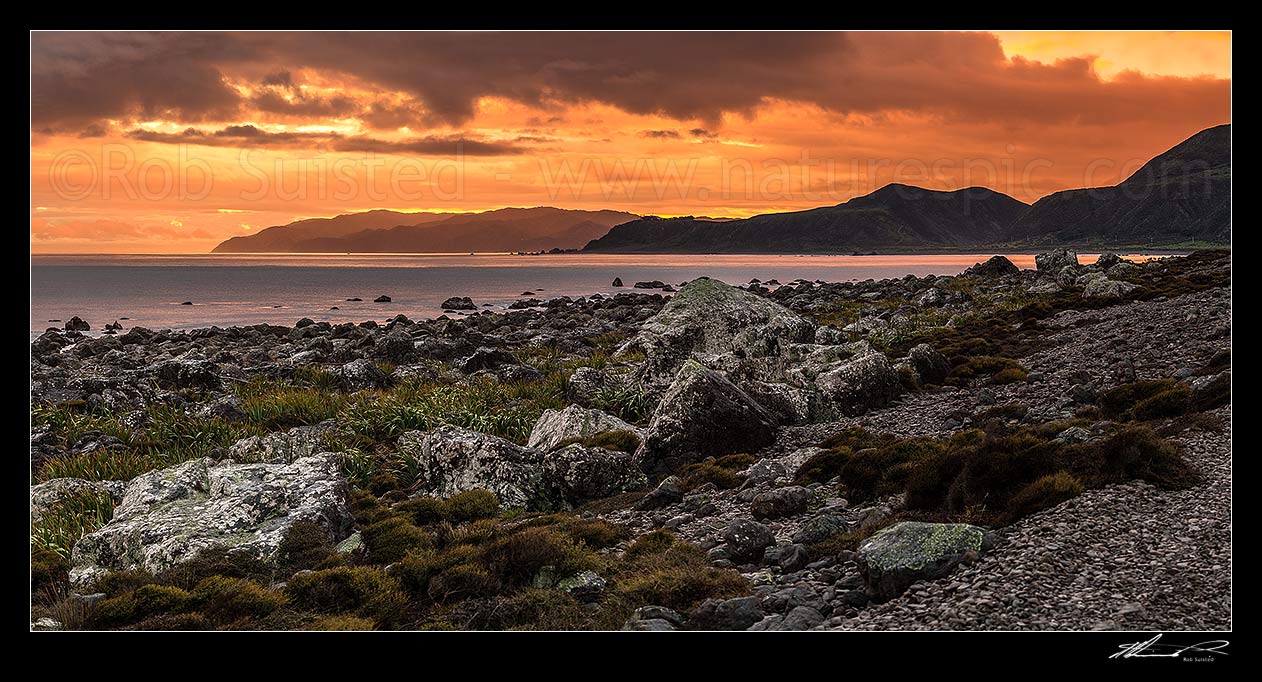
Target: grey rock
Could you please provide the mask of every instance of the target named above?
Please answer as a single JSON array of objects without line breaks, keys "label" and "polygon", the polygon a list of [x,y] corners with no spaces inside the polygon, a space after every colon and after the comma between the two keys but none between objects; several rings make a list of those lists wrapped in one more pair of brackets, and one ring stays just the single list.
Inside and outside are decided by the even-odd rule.
[{"label": "grey rock", "polygon": [[644,323],[636,337],[630,340],[625,348],[637,348],[646,354],[650,373],[672,376],[688,359],[733,354],[748,358],[775,357],[783,344],[804,343],[814,339],[815,324],[771,300],[712,279],[702,277],[692,281],[678,291],[658,313]]},{"label": "grey rock", "polygon": [[806,511],[813,496],[811,491],[801,486],[786,486],[761,493],[752,501],[751,510],[755,519],[763,520],[794,516]]},{"label": "grey rock", "polygon": [[1004,256],[996,255],[984,262],[976,264],[965,270],[960,276],[964,277],[989,279],[1018,274],[1021,270]]},{"label": "grey rock", "polygon": [[502,366],[516,364],[515,358],[508,352],[495,348],[479,347],[470,355],[457,362],[456,366],[465,373],[471,373],[482,370],[493,370]]},{"label": "grey rock", "polygon": [[259,436],[252,436],[238,441],[228,448],[228,457],[238,462],[291,463],[301,458],[312,456],[324,450],[324,440],[336,431],[336,424],[330,420],[315,425],[295,427],[283,432],[275,432]]},{"label": "grey rock", "polygon": [[857,356],[835,368],[818,375],[815,382],[820,391],[845,415],[859,415],[870,409],[886,405],[903,391],[896,371],[885,355],[875,351]]},{"label": "grey rock", "polygon": [[728,548],[729,554],[733,561],[740,562],[759,562],[766,548],[774,544],[775,540],[771,530],[765,525],[749,519],[736,519],[729,523],[723,532],[722,537]]},{"label": "grey rock", "polygon": [[825,619],[817,610],[808,606],[798,606],[791,610],[785,617],[782,623],[775,629],[790,631],[805,631],[822,624]]},{"label": "grey rock", "polygon": [[734,631],[745,630],[761,620],[764,614],[757,597],[750,596],[724,600],[708,599],[704,601],[690,612],[687,625],[690,630],[720,631]]},{"label": "grey rock", "polygon": [[527,447],[549,450],[555,449],[567,440],[584,440],[600,434],[615,431],[629,431],[642,438],[642,430],[600,410],[587,409],[577,405],[571,405],[561,410],[545,410],[533,428],[527,443]]},{"label": "grey rock", "polygon": [[583,602],[589,602],[598,599],[607,586],[607,581],[597,574],[591,571],[584,571],[572,576],[568,577],[557,582],[556,589],[568,594]]},{"label": "grey rock", "polygon": [[264,562],[275,560],[279,547],[297,522],[312,522],[324,528],[333,544],[350,534],[354,521],[349,510],[349,490],[336,455],[326,453],[285,464],[243,464],[197,459],[170,468],[148,472],[129,482],[109,524],[84,536],[73,547],[70,578],[74,585],[87,585],[109,571],[140,570],[158,573],[195,558],[208,549],[223,549],[233,553],[242,553]]},{"label": "grey rock", "polygon": [[477,307],[470,297],[462,297],[455,296],[447,298],[443,301],[440,307],[445,310],[476,310]]},{"label": "grey rock", "polygon": [[920,379],[921,383],[928,384],[940,384],[945,380],[950,368],[947,358],[927,343],[923,343],[912,347],[908,352],[908,360]]},{"label": "grey rock", "polygon": [[389,385],[390,379],[374,362],[360,358],[347,363],[337,368],[333,372],[342,388],[349,391],[356,391],[385,388]]},{"label": "grey rock", "polygon": [[669,476],[664,479],[651,491],[634,504],[633,508],[639,511],[649,511],[680,502],[683,498],[682,482],[677,476]]},{"label": "grey rock", "polygon": [[1139,287],[1130,283],[1101,277],[1089,281],[1084,288],[1083,298],[1107,299],[1111,300],[1124,298]]},{"label": "grey rock", "polygon": [[852,528],[844,516],[840,514],[823,512],[807,520],[792,537],[793,543],[812,544],[822,542],[836,535],[847,532]]},{"label": "grey rock", "polygon": [[994,542],[989,530],[968,524],[900,522],[876,533],[860,546],[856,559],[867,585],[869,594],[879,601],[884,601],[898,596],[914,583],[924,580],[933,580],[948,575],[961,563],[989,549]]},{"label": "grey rock", "polygon": [[85,332],[91,330],[91,325],[78,316],[74,316],[65,322],[63,326],[66,331]]},{"label": "grey rock", "polygon": [[1056,249],[1048,252],[1037,254],[1035,258],[1036,267],[1039,273],[1050,273],[1054,275],[1060,272],[1066,267],[1075,267],[1079,266],[1077,252],[1061,249]]},{"label": "grey rock", "polygon": [[701,460],[706,457],[754,451],[773,442],[778,421],[773,415],[719,373],[689,360],[679,372],[678,376],[660,402],[636,454],[646,472],[668,473],[687,463]]}]

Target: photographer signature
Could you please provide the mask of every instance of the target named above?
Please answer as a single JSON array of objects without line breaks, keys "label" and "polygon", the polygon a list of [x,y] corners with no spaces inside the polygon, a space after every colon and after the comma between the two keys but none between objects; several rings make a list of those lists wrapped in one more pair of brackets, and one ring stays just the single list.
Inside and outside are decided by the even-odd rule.
[{"label": "photographer signature", "polygon": [[1111,655],[1109,659],[1124,658],[1182,658],[1186,654],[1190,656],[1208,656],[1211,660],[1215,654],[1229,655],[1223,649],[1229,645],[1228,640],[1211,640],[1190,645],[1182,645],[1164,644],[1159,642],[1163,635],[1159,634],[1146,641],[1130,643],[1120,645],[1120,650]]}]

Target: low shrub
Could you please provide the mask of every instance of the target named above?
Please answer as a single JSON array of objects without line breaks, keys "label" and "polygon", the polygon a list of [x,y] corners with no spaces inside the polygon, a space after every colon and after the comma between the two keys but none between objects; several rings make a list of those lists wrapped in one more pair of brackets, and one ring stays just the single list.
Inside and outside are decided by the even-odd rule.
[{"label": "low shrub", "polygon": [[480,559],[494,577],[508,585],[515,586],[529,584],[543,566],[552,566],[558,575],[568,575],[594,567],[594,559],[589,552],[564,535],[546,527],[529,527],[493,541],[484,548]]},{"label": "low shrub", "polygon": [[194,609],[216,623],[226,624],[244,619],[264,617],[283,607],[286,601],[284,594],[270,590],[262,586],[244,579],[215,576],[202,580],[192,591],[192,601]]},{"label": "low shrub", "polygon": [[444,519],[456,523],[480,520],[494,517],[500,512],[500,504],[496,495],[488,490],[480,489],[475,489],[456,494],[445,500],[443,505]]},{"label": "low shrub", "polygon": [[680,478],[684,489],[691,490],[707,483],[712,483],[720,489],[731,489],[739,486],[746,480],[739,472],[749,467],[755,460],[750,454],[738,453],[688,464],[680,468],[676,473]]},{"label": "low shrub", "polygon": [[481,566],[466,564],[458,564],[447,569],[428,580],[427,597],[436,603],[443,604],[470,598],[482,597],[497,594],[500,589],[500,581]]},{"label": "low shrub", "polygon": [[1187,385],[1172,379],[1133,382],[1112,388],[1101,395],[1098,402],[1105,416],[1112,419],[1144,421],[1163,418],[1176,417],[1188,412],[1192,406],[1192,391]]},{"label": "low shrub", "polygon": [[213,576],[248,579],[258,582],[269,582],[275,577],[276,571],[275,567],[246,552],[231,552],[223,548],[210,548],[201,552],[195,557],[174,566],[157,577],[161,583],[190,590],[203,580]]},{"label": "low shrub", "polygon": [[675,543],[661,552],[640,554],[613,569],[614,589],[625,601],[625,606],[632,609],[647,605],[660,605],[685,613],[702,600],[710,598],[728,598],[748,594],[749,585],[740,574],[730,569],[722,569],[712,566],[703,551],[694,545],[683,543]]},{"label": "low shrub", "polygon": [[298,574],[292,577],[286,585],[285,594],[295,608],[327,614],[344,614],[352,612],[362,617],[371,618],[388,627],[396,623],[401,616],[406,605],[406,598],[397,579],[378,569],[366,567],[337,568]]},{"label": "low shrub", "polygon": [[136,631],[210,631],[215,629],[214,624],[200,613],[170,614],[164,614],[148,617],[124,629]]},{"label": "low shrub", "polygon": [[631,560],[643,556],[662,553],[675,544],[677,538],[668,530],[655,530],[640,536],[633,541],[624,554],[624,559]]},{"label": "low shrub", "polygon": [[59,553],[42,547],[33,547],[31,551],[31,591],[35,594],[41,594],[58,586],[64,585],[68,579],[69,563],[66,557]]},{"label": "low shrub", "polygon": [[311,521],[298,521],[293,524],[278,547],[276,559],[279,575],[287,577],[295,572],[312,568],[327,560],[335,551],[329,532],[321,524]]},{"label": "low shrub", "polygon": [[145,584],[132,591],[127,592],[102,600],[95,605],[92,612],[92,620],[94,624],[106,627],[116,627],[133,623],[151,616],[181,612],[189,604],[191,596],[188,592],[175,587],[153,584]]},{"label": "low shrub", "polygon": [[589,519],[574,517],[568,517],[555,524],[554,529],[566,535],[575,542],[592,549],[601,549],[611,547],[629,538],[629,532],[625,527],[608,522],[602,519],[594,518]]},{"label": "low shrub", "polygon": [[433,545],[433,539],[431,535],[402,517],[392,517],[372,524],[362,529],[361,534],[369,561],[379,564],[387,564],[397,561],[411,551],[428,548]]},{"label": "low shrub", "polygon": [[1029,484],[1016,493],[1008,505],[1009,514],[1013,519],[1020,518],[1057,505],[1082,493],[1085,487],[1068,472],[1060,471],[1056,473],[1044,476]]},{"label": "low shrub", "polygon": [[469,612],[462,620],[468,628],[480,630],[580,630],[588,627],[592,619],[590,612],[571,596],[557,590],[528,588],[515,594],[487,600],[468,606],[462,610]]}]

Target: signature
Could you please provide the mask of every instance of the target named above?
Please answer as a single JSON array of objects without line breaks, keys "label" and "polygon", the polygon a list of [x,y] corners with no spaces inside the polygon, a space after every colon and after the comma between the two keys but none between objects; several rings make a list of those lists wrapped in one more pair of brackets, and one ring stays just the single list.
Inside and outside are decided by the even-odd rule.
[{"label": "signature", "polygon": [[1124,658],[1181,658],[1185,655],[1202,657],[1206,655],[1210,658],[1217,654],[1228,655],[1223,649],[1229,645],[1228,640],[1211,640],[1190,645],[1177,645],[1160,643],[1163,634],[1159,634],[1146,641],[1130,643],[1120,645],[1119,650],[1111,655],[1109,659]]}]

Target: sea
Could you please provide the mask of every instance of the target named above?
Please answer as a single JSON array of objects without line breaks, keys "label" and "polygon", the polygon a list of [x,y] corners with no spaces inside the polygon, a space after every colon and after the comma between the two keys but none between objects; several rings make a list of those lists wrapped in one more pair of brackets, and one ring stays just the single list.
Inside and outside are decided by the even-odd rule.
[{"label": "sea", "polygon": [[[959,273],[993,254],[895,255],[686,255],[590,254],[521,255],[513,254],[374,254],[368,255],[270,254],[112,255],[31,255],[31,338],[77,315],[91,324],[93,335],[117,320],[124,328],[179,329],[264,323],[291,325],[302,318],[333,323],[386,320],[400,313],[414,319],[443,316],[442,302],[450,296],[469,296],[481,310],[502,311],[518,299],[586,296],[630,291],[636,282],[658,280],[675,286],[703,275],[732,284],[744,284],[755,278],[786,283],[799,278],[832,282]],[[1021,268],[1034,268],[1034,254],[1004,254]],[[1096,254],[1080,254],[1080,262],[1093,263]],[[373,302],[384,294],[391,302]],[[620,277],[624,288],[611,286]]]}]

